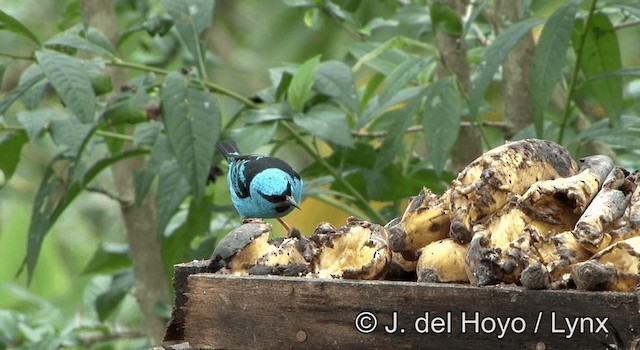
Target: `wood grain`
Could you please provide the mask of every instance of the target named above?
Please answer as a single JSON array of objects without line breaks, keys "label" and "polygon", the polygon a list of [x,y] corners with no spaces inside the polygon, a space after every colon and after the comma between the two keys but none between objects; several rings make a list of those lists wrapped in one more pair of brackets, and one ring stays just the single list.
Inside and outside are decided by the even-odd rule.
[{"label": "wood grain", "polygon": [[[419,348],[492,349],[500,347],[526,349],[607,349],[624,349],[640,336],[640,308],[637,293],[525,290],[519,287],[475,287],[460,285],[407,282],[331,280],[286,277],[250,276],[246,277],[201,273],[189,275],[184,324],[184,340],[194,347],[232,348],[236,349],[313,348]],[[371,333],[361,333],[355,328],[358,314],[376,316],[377,324]],[[577,326],[572,335],[565,321],[576,322]],[[364,326],[371,326],[373,320],[361,319]],[[398,325],[394,331],[394,312]],[[427,330],[427,316],[431,327]]]}]

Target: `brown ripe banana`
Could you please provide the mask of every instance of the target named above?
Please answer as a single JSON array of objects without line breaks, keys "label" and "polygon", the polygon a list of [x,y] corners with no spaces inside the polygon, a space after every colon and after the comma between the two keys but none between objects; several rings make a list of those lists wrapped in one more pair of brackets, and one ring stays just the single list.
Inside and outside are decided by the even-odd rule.
[{"label": "brown ripe banana", "polygon": [[626,292],[631,292],[635,290],[640,283],[640,237],[632,237],[609,246],[595,254],[592,258],[584,262],[576,264],[572,267],[572,277],[577,287],[584,290],[602,290]]},{"label": "brown ripe banana", "polygon": [[448,206],[448,191],[440,197],[427,188],[423,188],[419,194],[412,198],[400,221],[396,224],[388,225],[389,239],[389,246],[393,251],[402,253],[405,259],[414,261],[418,259],[417,250],[423,247],[430,243],[448,237],[450,222],[447,212]]},{"label": "brown ripe banana", "polygon": [[284,238],[279,238],[268,242],[277,248],[268,252],[256,260],[255,265],[247,270],[249,274],[260,275],[270,274],[274,275],[297,276],[304,275],[308,272],[309,262],[313,254],[313,245],[309,239],[298,235]]},{"label": "brown ripe banana", "polygon": [[592,252],[597,252],[610,244],[612,239],[608,232],[615,221],[621,218],[624,214],[630,201],[631,193],[631,184],[626,178],[625,170],[619,167],[615,167],[608,175],[603,183],[601,188],[579,219],[575,226],[573,233],[581,244],[587,249]]},{"label": "brown ripe banana", "polygon": [[602,183],[613,168],[613,161],[607,156],[596,155],[584,158],[580,160],[581,165],[579,174],[570,177],[539,181],[532,184],[526,192],[519,198],[519,205],[530,212],[552,223],[556,223],[577,220],[577,216],[581,215],[598,192]]},{"label": "brown ripe banana", "polygon": [[420,256],[417,262],[416,271],[418,282],[427,282],[438,283],[455,282],[468,283],[469,281],[465,269],[465,259],[467,248],[467,244],[459,244],[449,238],[445,238],[428,244],[419,251]]},{"label": "brown ripe banana", "polygon": [[214,272],[224,268],[226,272],[239,275],[248,274],[248,270],[255,265],[258,259],[267,254],[276,250],[278,247],[269,244],[268,240],[272,230],[271,225],[261,220],[256,219],[244,223],[229,233],[220,240],[213,253],[209,266],[209,270]]},{"label": "brown ripe banana", "polygon": [[450,214],[451,220],[450,237],[459,242],[469,242],[473,234],[473,226],[487,216],[497,212],[515,194],[522,196],[533,183],[542,180],[550,180],[562,177],[568,177],[577,174],[578,167],[567,150],[559,145],[550,141],[534,139],[527,139],[504,144],[485,153],[475,160],[459,173],[458,177],[452,182],[450,193]]},{"label": "brown ripe banana", "polygon": [[337,229],[331,229],[330,225],[325,224],[318,227],[310,239],[320,245],[318,251],[313,258],[311,267],[313,275],[320,278],[372,279],[376,279],[383,276],[392,258],[392,253],[388,245],[386,229],[382,226],[353,218],[349,218],[347,224]]},{"label": "brown ripe banana", "polygon": [[640,172],[635,172],[626,177],[628,186],[631,190],[629,204],[626,209],[624,215],[613,223],[613,228],[609,231],[605,232],[605,235],[609,235],[611,239],[610,245],[623,240],[640,235]]},{"label": "brown ripe banana", "polygon": [[535,234],[531,234],[531,244],[528,255],[529,257],[529,265],[521,272],[520,281],[523,286],[529,289],[556,289],[567,288],[570,278],[571,267],[572,265],[589,259],[592,254],[579,243],[571,231],[566,231],[551,235],[543,236]]},{"label": "brown ripe banana", "polygon": [[574,223],[553,225],[546,221],[530,215],[517,205],[517,197],[513,196],[498,212],[485,218],[483,222],[474,226],[474,236],[469,244],[465,261],[465,265],[469,281],[474,285],[487,285],[501,282],[508,283],[519,283],[521,273],[530,263],[531,256],[530,252],[532,241],[535,237],[543,238],[551,236],[558,232],[570,230]]}]

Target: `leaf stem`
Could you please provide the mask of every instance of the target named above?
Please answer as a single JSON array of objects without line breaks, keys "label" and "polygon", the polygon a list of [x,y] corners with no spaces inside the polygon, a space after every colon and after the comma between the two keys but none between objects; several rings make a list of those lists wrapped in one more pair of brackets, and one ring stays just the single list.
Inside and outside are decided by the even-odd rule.
[{"label": "leaf stem", "polygon": [[[238,101],[247,107],[257,109],[259,105],[247,98],[235,92],[214,83],[203,80],[199,81],[211,92],[227,96]],[[127,68],[141,71],[150,72],[165,76],[171,73],[172,71],[151,66],[136,63],[122,60],[122,59],[115,57],[106,63],[109,65],[123,68]]]},{"label": "leaf stem", "polygon": [[557,139],[557,143],[562,144],[567,124],[570,116],[571,110],[570,108],[577,85],[577,78],[580,70],[582,59],[583,49],[586,41],[586,37],[590,27],[593,13],[595,12],[597,0],[593,0],[589,9],[589,11],[585,20],[585,24],[583,32],[580,37],[580,40],[578,46],[576,61],[572,74],[567,96],[565,102],[563,115]]},{"label": "leaf stem", "polygon": [[130,135],[125,134],[121,134],[113,132],[102,130],[97,130],[95,134],[108,138],[116,139],[125,141],[129,141],[133,142],[134,141],[134,137]]},{"label": "leaf stem", "polygon": [[337,171],[330,165],[326,161],[313,146],[307,142],[286,122],[280,123],[285,129],[306,152],[315,160],[339,183],[344,186],[347,192],[354,197],[354,204],[367,215],[369,219],[374,220],[381,224],[385,223],[386,220],[375,210],[371,207],[366,199]]}]

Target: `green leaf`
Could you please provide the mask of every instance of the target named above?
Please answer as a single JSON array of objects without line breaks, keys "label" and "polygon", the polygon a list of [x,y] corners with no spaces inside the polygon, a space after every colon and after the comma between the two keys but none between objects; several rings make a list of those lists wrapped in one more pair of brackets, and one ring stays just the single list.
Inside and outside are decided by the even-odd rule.
[{"label": "green leaf", "polygon": [[364,177],[366,182],[370,200],[379,201],[394,201],[404,199],[414,195],[419,192],[424,185],[424,179],[415,179],[405,176],[395,164],[391,164],[380,170],[371,170],[367,169],[363,170]]},{"label": "green leaf", "polygon": [[358,120],[356,127],[356,129],[362,128],[375,118],[390,111],[390,110],[402,107],[405,103],[409,103],[413,99],[425,90],[425,86],[414,86],[405,88],[399,91],[383,104],[380,104],[377,97],[372,98]]},{"label": "green leaf", "polygon": [[21,96],[25,109],[30,110],[36,109],[44,98],[46,89],[49,86],[46,77],[39,66],[34,63],[25,70],[20,77],[19,85],[33,78],[37,79],[39,77],[40,80],[27,89]]},{"label": "green leaf", "polygon": [[24,71],[21,77],[17,87],[12,90],[0,101],[0,115],[4,114],[9,107],[19,98],[28,91],[39,83],[45,81],[45,75],[42,71],[39,66],[35,65],[31,65]]},{"label": "green leaf", "polygon": [[323,103],[314,106],[305,113],[298,114],[294,116],[294,122],[298,125],[312,134],[326,141],[338,144],[342,146],[353,147],[354,141],[351,135],[346,113],[336,106],[327,103]]},{"label": "green leaf", "polygon": [[0,86],[1,86],[4,79],[4,77],[6,70],[8,66],[8,64],[4,63],[2,64],[0,64]]},{"label": "green leaf", "polygon": [[130,257],[128,244],[103,242],[96,251],[91,259],[82,272],[83,275],[94,274],[109,274],[122,269],[130,267],[132,263]]},{"label": "green leaf", "polygon": [[292,120],[292,109],[284,102],[280,103],[274,103],[266,105],[264,108],[256,109],[246,109],[241,112],[242,114],[241,120],[248,124],[255,124],[275,121],[280,120]]},{"label": "green leaf", "polygon": [[411,125],[414,119],[416,108],[420,105],[421,99],[414,99],[412,102],[408,103],[407,107],[389,112],[385,117],[388,126],[380,128],[388,131],[376,155],[376,169],[380,169],[385,167],[392,163],[395,158],[402,158],[408,150],[404,142],[406,131]]},{"label": "green leaf", "polygon": [[316,73],[316,79],[313,88],[320,93],[334,98],[341,102],[352,111],[357,112],[359,108],[358,96],[355,87],[355,82],[353,74],[349,66],[344,63],[339,61],[332,60],[321,63],[318,67]]},{"label": "green leaf", "polygon": [[134,147],[137,147],[143,145],[151,146],[155,143],[163,129],[163,125],[160,121],[153,121],[137,124],[134,130],[134,139],[133,143]]},{"label": "green leaf", "polygon": [[95,28],[89,26],[86,30],[85,38],[91,43],[101,48],[105,51],[112,55],[115,54],[115,48],[112,43],[102,32]]},{"label": "green leaf", "polygon": [[190,193],[190,188],[188,180],[180,169],[180,166],[176,160],[165,161],[160,167],[158,174],[159,179],[156,199],[156,203],[158,222],[158,230],[159,238],[163,236],[166,227],[172,217]]},{"label": "green leaf", "polygon": [[437,81],[427,90],[424,111],[423,123],[425,140],[429,157],[434,166],[435,172],[440,175],[449,156],[459,132],[463,101],[456,87],[455,81],[451,78],[445,78]]},{"label": "green leaf", "polygon": [[76,117],[84,123],[90,123],[95,119],[96,105],[96,97],[94,92],[88,75],[84,67],[84,62],[73,57],[53,51],[47,50],[42,50],[35,53],[38,63],[61,99]]},{"label": "green leaf", "polygon": [[107,291],[99,295],[95,301],[95,305],[99,320],[102,321],[106,320],[116,309],[120,304],[124,298],[135,285],[135,277],[133,269],[131,268],[116,272],[112,277],[110,285]]},{"label": "green leaf", "polygon": [[640,119],[636,117],[626,116],[622,116],[619,127],[611,127],[611,126],[608,120],[604,119],[594,123],[587,129],[582,132],[578,135],[579,139],[584,140],[596,140],[604,142],[608,145],[627,148],[628,149],[638,149],[640,146]]},{"label": "green leaf", "polygon": [[28,143],[28,138],[24,132],[17,132],[13,133],[10,133],[0,136],[0,189],[7,183],[14,173],[20,161],[22,148],[27,141]]},{"label": "green leaf", "polygon": [[430,7],[430,12],[433,30],[440,30],[449,35],[459,37],[462,33],[463,27],[460,19],[454,10],[447,5],[434,0]]},{"label": "green leaf", "polygon": [[[52,121],[52,129],[56,129],[57,136],[60,142],[71,146],[57,154],[47,165],[33,204],[28,237],[27,255],[18,273],[20,273],[26,264],[28,274],[27,279],[30,284],[39,256],[43,240],[49,230],[66,208],[81,191],[84,187],[99,171],[95,166],[89,172],[85,172],[86,163],[81,160],[82,153],[91,142],[96,126],[83,124],[74,118],[68,118],[64,120],[56,120],[57,124],[54,128]],[[55,165],[61,161],[65,162],[66,174],[61,182],[55,169],[62,168]]]},{"label": "green leaf", "polygon": [[166,133],[173,152],[189,182],[193,193],[199,201],[202,196],[209,171],[211,158],[214,151],[214,146],[219,137],[221,126],[220,110],[216,99],[210,92],[197,89],[189,86],[189,80],[178,73],[171,73],[165,80],[160,93],[162,103],[161,108]]},{"label": "green leaf", "polygon": [[95,126],[90,124],[84,124],[73,118],[67,118],[63,119],[55,119],[50,122],[50,132],[53,140],[57,145],[66,146],[65,154],[72,156],[79,154],[81,147],[83,147],[87,136],[94,131]]},{"label": "green leaf", "polygon": [[486,50],[479,66],[472,79],[472,85],[470,97],[470,115],[476,115],[480,104],[486,89],[493,80],[494,75],[498,70],[500,66],[519,42],[521,38],[530,33],[530,30],[544,21],[540,19],[531,18],[516,23],[508,27],[501,33],[496,38]]},{"label": "green leaf", "polygon": [[51,122],[54,117],[54,112],[50,109],[40,109],[42,110],[25,111],[21,111],[17,113],[17,118],[21,125],[25,128],[30,140],[32,142],[39,138],[45,130],[49,127]]},{"label": "green leaf", "polygon": [[385,86],[378,98],[378,102],[380,105],[384,105],[403,89],[407,87],[406,85],[413,79],[416,79],[420,72],[428,62],[428,60],[418,57],[410,56],[401,64],[396,67],[387,77]]},{"label": "green leaf", "polygon": [[113,164],[117,162],[125,159],[143,155],[148,153],[149,151],[142,149],[130,149],[125,151],[109,157],[103,158],[93,164],[86,172],[82,180],[82,186],[86,185],[96,177],[99,173]]},{"label": "green leaf", "polygon": [[87,52],[110,58],[115,54],[115,49],[106,37],[96,29],[90,28],[86,31],[82,24],[78,24],[54,36],[45,42],[45,47],[54,48],[59,47],[70,48]]},{"label": "green leaf", "polygon": [[269,123],[265,122],[263,123],[252,124],[241,128],[234,128],[227,131],[226,136],[230,139],[236,140],[239,149],[246,153],[250,153],[272,140],[277,130],[278,123]]},{"label": "green leaf", "polygon": [[135,205],[139,206],[148,193],[152,183],[159,171],[162,164],[168,161],[175,161],[171,152],[166,135],[161,133],[157,137],[154,143],[145,169],[141,171],[135,171],[134,174],[135,198]]},{"label": "green leaf", "polygon": [[163,0],[162,3],[173,20],[174,24],[187,48],[196,60],[200,60],[204,61],[204,50],[200,50],[199,34],[206,28],[211,26],[215,4],[215,0]]},{"label": "green leaf", "polygon": [[32,212],[28,233],[27,254],[18,274],[22,271],[22,267],[27,266],[27,279],[29,284],[31,282],[39,256],[43,241],[51,226],[55,222],[61,210],[57,208],[63,208],[65,205],[61,195],[62,185],[56,175],[54,168],[55,163],[66,158],[61,154],[59,154],[51,160],[45,169],[40,185],[33,201]]},{"label": "green leaf", "polygon": [[311,90],[314,84],[317,70],[320,62],[320,56],[318,55],[310,59],[298,67],[297,71],[296,71],[288,88],[288,101],[290,106],[295,110],[300,111],[309,98]]},{"label": "green leaf", "polygon": [[640,69],[636,68],[626,68],[624,69],[620,69],[600,74],[595,75],[589,78],[589,82],[590,81],[612,77],[640,77]]},{"label": "green leaf", "polygon": [[293,74],[289,72],[285,71],[283,71],[274,95],[275,101],[281,101],[287,91],[293,77]]},{"label": "green leaf", "polygon": [[5,12],[0,9],[0,30],[5,29],[30,39],[36,44],[40,47],[40,42],[33,32],[32,32],[25,26],[19,21]]},{"label": "green leaf", "polygon": [[[387,76],[400,64],[408,58],[409,54],[402,50],[398,49],[391,45],[396,43],[392,43],[391,40],[385,43],[357,42],[352,45],[349,52],[357,59],[359,63],[365,64],[369,67]],[[401,46],[402,41],[398,40],[396,45]]]},{"label": "green leaf", "polygon": [[[589,27],[585,30],[583,21],[576,21],[574,32],[573,47],[576,54],[581,56],[580,69],[588,79],[608,72],[621,69],[621,64],[620,48],[615,30],[607,15],[600,13],[596,13],[591,16]],[[595,101],[600,103],[613,126],[619,125],[623,104],[623,86],[621,78],[613,76],[605,79],[594,80],[587,83],[594,95],[592,97]],[[582,52],[578,52],[580,39],[583,34],[584,40]]]},{"label": "green leaf", "polygon": [[568,4],[558,9],[550,16],[545,25],[539,39],[534,57],[531,81],[532,108],[535,128],[537,137],[543,137],[543,132],[544,112],[556,85],[560,81],[567,51],[569,47],[574,20],[580,1],[576,0],[571,0]]},{"label": "green leaf", "polygon": [[[176,261],[188,261],[194,258],[191,254],[192,250],[191,242],[197,237],[205,236],[210,230],[211,220],[213,212],[210,207],[210,203],[214,200],[206,195],[204,200],[200,202],[195,202],[192,200],[189,206],[186,217],[178,227],[172,230],[166,229],[168,236],[165,235],[162,240],[162,253],[166,271],[173,272],[172,268]],[[179,214],[183,214],[182,210]],[[210,250],[207,254],[211,254]]]}]

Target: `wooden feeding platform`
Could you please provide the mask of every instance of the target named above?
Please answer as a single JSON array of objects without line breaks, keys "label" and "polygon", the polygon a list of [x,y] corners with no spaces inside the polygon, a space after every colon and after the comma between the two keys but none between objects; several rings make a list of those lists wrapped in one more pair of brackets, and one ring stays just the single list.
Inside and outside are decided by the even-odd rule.
[{"label": "wooden feeding platform", "polygon": [[601,292],[588,292],[572,290],[529,290],[516,286],[473,287],[468,285],[391,281],[371,281],[272,276],[240,276],[206,273],[208,261],[196,261],[176,265],[174,283],[176,298],[172,319],[166,330],[165,343],[186,343],[195,348],[231,348],[236,349],[281,348],[356,348],[493,349],[502,347],[509,349],[636,349],[640,337],[640,312],[639,293]]}]

